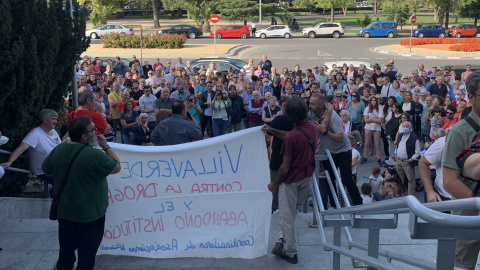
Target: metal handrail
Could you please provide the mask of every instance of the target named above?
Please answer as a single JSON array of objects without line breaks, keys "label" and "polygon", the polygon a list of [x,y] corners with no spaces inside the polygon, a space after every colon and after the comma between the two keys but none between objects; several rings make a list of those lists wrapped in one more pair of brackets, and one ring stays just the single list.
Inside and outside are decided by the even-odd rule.
[{"label": "metal handrail", "polygon": [[[339,254],[345,255],[374,267],[383,269],[387,269],[391,266],[378,265],[378,260],[374,257],[357,256],[354,252],[340,247],[337,238],[337,243],[331,244],[326,242],[323,228],[326,216],[340,216],[340,219],[344,220],[344,214],[354,215],[359,214],[379,215],[405,213],[411,213],[415,216],[435,226],[447,227],[454,229],[477,229],[480,224],[480,216],[454,216],[436,211],[459,210],[473,209],[480,210],[480,198],[471,198],[459,200],[422,204],[413,196],[409,196],[375,203],[366,205],[350,206],[343,184],[334,164],[330,151],[326,149],[326,155],[316,156],[315,160],[329,160],[339,187],[340,195],[344,198],[345,204],[345,208],[340,208],[337,197],[333,196],[337,209],[324,210],[320,191],[315,172],[312,177],[314,179],[310,187],[313,196],[314,216],[317,220],[322,243],[325,249],[329,249],[334,251],[334,268],[335,266],[335,258],[339,258]],[[421,258],[415,258],[411,256],[407,256],[379,248],[378,255],[404,263],[426,269],[436,269],[435,262]],[[343,226],[349,247],[352,247],[367,251],[370,248],[366,245],[353,242],[348,227],[341,224],[336,226]],[[325,177],[328,182],[330,190],[335,194],[335,190],[333,184],[327,171],[325,171]],[[340,232],[335,229],[335,233]]]}]

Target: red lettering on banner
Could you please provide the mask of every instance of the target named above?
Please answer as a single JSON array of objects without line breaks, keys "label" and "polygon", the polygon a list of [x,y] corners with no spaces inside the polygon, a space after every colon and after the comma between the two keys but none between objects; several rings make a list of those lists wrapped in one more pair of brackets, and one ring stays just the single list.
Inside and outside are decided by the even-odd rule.
[{"label": "red lettering on banner", "polygon": [[125,186],[119,189],[116,189],[112,192],[109,188],[108,193],[108,198],[111,203],[120,202],[125,200],[134,200],[138,201],[140,199],[147,199],[154,198],[158,196],[157,190],[156,189],[157,183],[150,183],[145,186],[141,184],[137,184],[136,189],[130,186]]}]

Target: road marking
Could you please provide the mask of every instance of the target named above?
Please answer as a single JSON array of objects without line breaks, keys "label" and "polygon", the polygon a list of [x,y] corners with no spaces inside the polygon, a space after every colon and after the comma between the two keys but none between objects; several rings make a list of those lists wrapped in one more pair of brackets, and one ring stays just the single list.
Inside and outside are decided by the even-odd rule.
[{"label": "road marking", "polygon": [[349,60],[354,59],[352,58],[347,58],[343,57],[340,59]]},{"label": "road marking", "polygon": [[386,51],[377,51],[380,53],[384,54],[388,54],[388,52]]},{"label": "road marking", "polygon": [[322,59],[327,60],[334,60],[334,58],[327,58],[325,57]]},{"label": "road marking", "polygon": [[300,60],[302,58],[298,57],[289,57],[288,59]]},{"label": "road marking", "polygon": [[307,57],[306,59],[314,60],[318,60],[318,58],[316,57]]},{"label": "road marking", "polygon": [[359,58],[357,59],[364,60],[368,60],[370,58]]},{"label": "road marking", "polygon": [[435,59],[437,58],[437,56],[433,56],[427,55],[426,58]]},{"label": "road marking", "polygon": [[317,50],[317,56],[333,56],[333,55],[323,51]]},{"label": "road marking", "polygon": [[386,60],[388,58],[376,58],[374,59],[381,60]]},{"label": "road marking", "polygon": [[399,54],[399,56],[411,57],[413,55],[407,54]]},{"label": "road marking", "polygon": [[238,56],[238,58],[239,58],[241,59],[243,54],[248,51],[255,49],[259,49],[258,48],[266,46],[267,45],[261,45],[259,46],[255,46],[255,47],[253,46],[250,48],[242,51]]},{"label": "road marking", "polygon": [[462,59],[459,57],[448,57],[448,59]]}]

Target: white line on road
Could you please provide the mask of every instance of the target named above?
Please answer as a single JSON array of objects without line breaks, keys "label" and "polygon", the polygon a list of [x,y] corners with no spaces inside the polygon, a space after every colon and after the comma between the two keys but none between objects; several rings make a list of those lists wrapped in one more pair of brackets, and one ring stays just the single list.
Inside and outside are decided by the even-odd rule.
[{"label": "white line on road", "polygon": [[306,59],[314,60],[318,60],[318,58],[316,57],[307,57]]},{"label": "white line on road", "polygon": [[253,46],[250,48],[242,51],[238,56],[238,58],[239,58],[241,59],[244,53],[251,50],[261,48],[259,47],[263,47],[267,45],[261,45],[259,46]]},{"label": "white line on road", "polygon": [[426,58],[435,59],[437,58],[437,56],[433,56],[427,55]]},{"label": "white line on road", "polygon": [[302,58],[299,57],[289,57],[288,59],[298,60]]},{"label": "white line on road", "polygon": [[323,51],[317,50],[317,56],[333,56],[333,55]]},{"label": "white line on road", "polygon": [[459,57],[448,57],[448,59],[462,59]]},{"label": "white line on road", "polygon": [[360,60],[367,60],[371,58],[369,58],[357,58]]},{"label": "white line on road", "polygon": [[374,59],[381,60],[386,60],[388,58],[376,58]]},{"label": "white line on road", "polygon": [[347,58],[343,57],[340,59],[349,60],[354,59],[352,58]]}]

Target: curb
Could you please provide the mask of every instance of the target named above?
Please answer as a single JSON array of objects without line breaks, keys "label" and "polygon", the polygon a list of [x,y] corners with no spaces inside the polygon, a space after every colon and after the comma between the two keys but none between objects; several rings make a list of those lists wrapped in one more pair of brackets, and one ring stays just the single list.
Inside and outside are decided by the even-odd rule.
[{"label": "curb", "polygon": [[233,56],[237,56],[239,52],[240,52],[247,49],[251,48],[253,46],[247,45],[238,45],[234,47],[230,49],[229,49],[225,55],[225,56],[229,56],[231,57]]},{"label": "curb", "polygon": [[480,59],[480,53],[467,53],[463,54],[444,52],[446,53],[420,52],[415,51],[409,52],[409,50],[400,50],[392,49],[387,46],[381,46],[379,47],[370,48],[370,51],[377,53],[384,54],[394,54],[400,56],[412,58],[413,57],[417,57],[429,59],[437,59],[442,58],[454,60],[472,59]]}]

